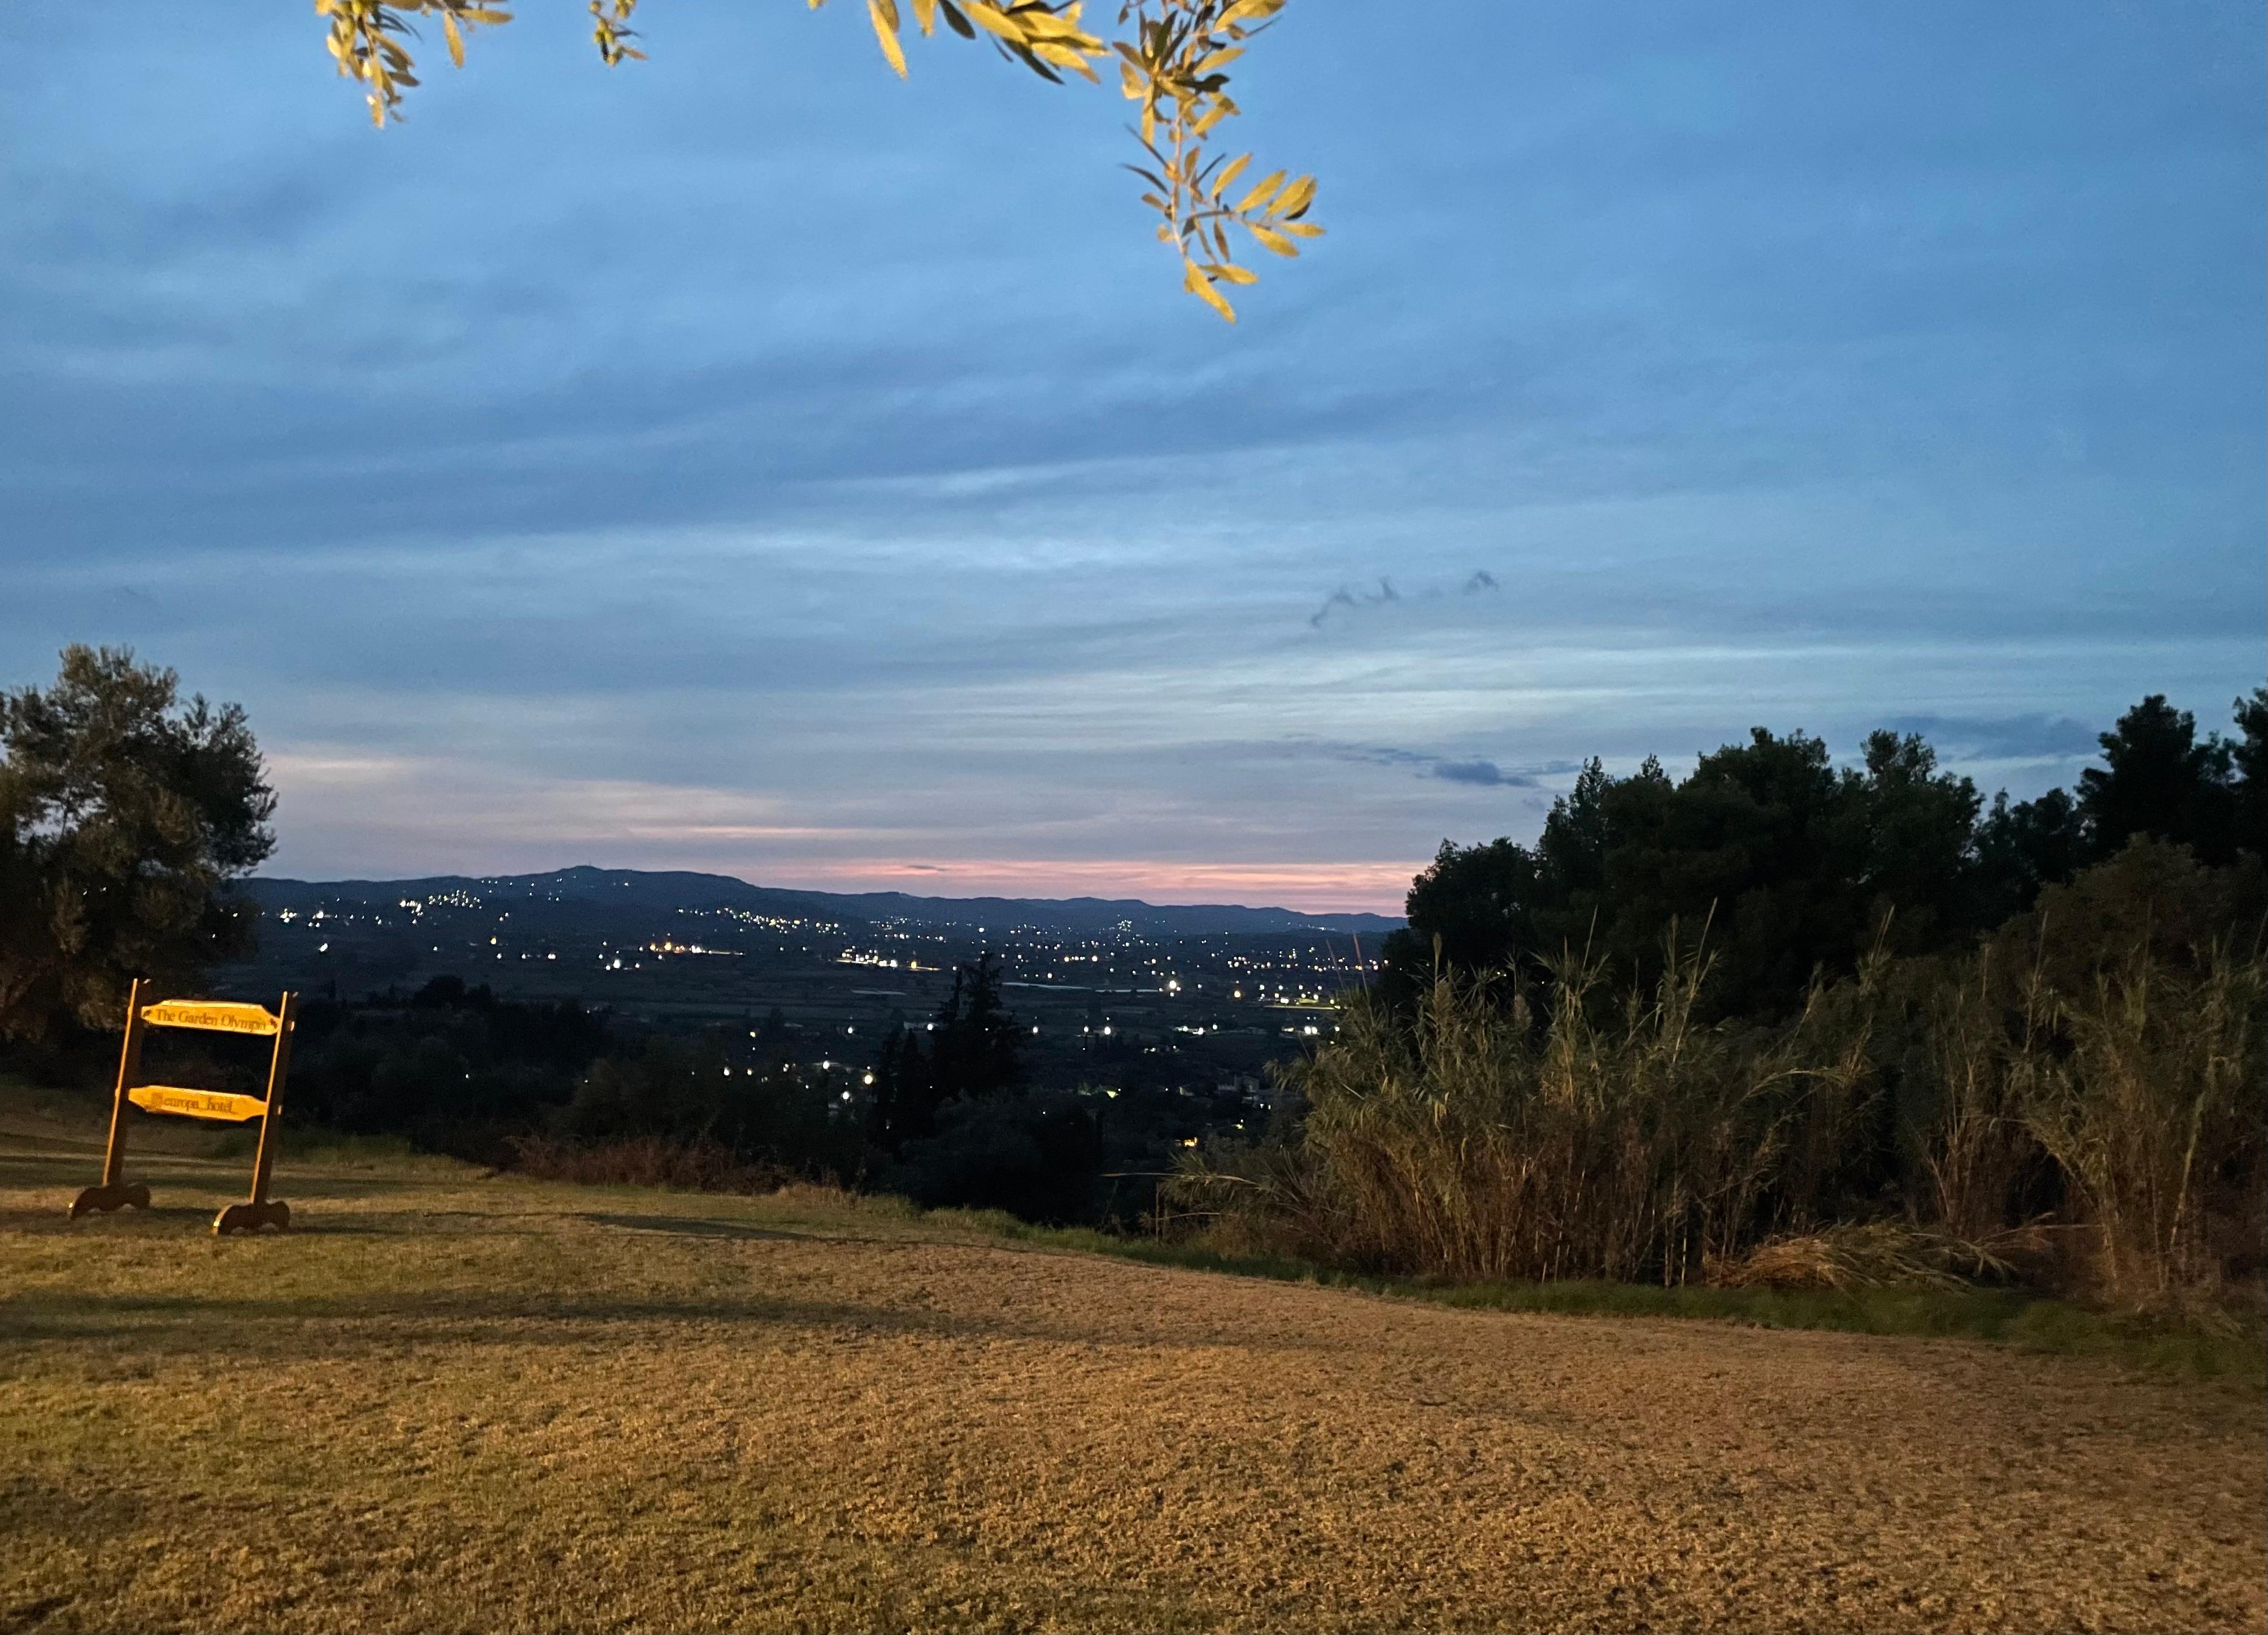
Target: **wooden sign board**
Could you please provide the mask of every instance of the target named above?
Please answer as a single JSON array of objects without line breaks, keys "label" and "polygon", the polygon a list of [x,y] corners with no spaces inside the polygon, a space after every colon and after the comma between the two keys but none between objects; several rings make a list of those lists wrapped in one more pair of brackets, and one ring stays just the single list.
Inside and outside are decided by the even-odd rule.
[{"label": "wooden sign board", "polygon": [[144,1006],[141,1009],[142,1020],[151,1026],[211,1030],[260,1036],[272,1035],[279,1032],[280,1020],[261,1005],[248,1003],[217,1001],[172,1000]]},{"label": "wooden sign board", "polygon": [[[289,1204],[268,1197],[298,996],[286,991],[276,1013],[250,1003],[215,1000],[172,1000],[144,1004],[151,984],[136,977],[127,998],[125,1023],[101,1182],[79,1192],[68,1207],[72,1219],[92,1212],[110,1212],[123,1207],[149,1208],[149,1186],[125,1179],[129,1104],[152,1112],[236,1122],[261,1119],[248,1200],[225,1207],[213,1221],[214,1234],[289,1227]],[[265,1097],[158,1085],[133,1085],[139,1074],[144,1035],[150,1026],[196,1028],[273,1038]]]},{"label": "wooden sign board", "polygon": [[128,1089],[127,1100],[150,1112],[180,1115],[198,1118],[240,1122],[264,1116],[268,1109],[265,1101],[249,1095],[150,1084]]}]

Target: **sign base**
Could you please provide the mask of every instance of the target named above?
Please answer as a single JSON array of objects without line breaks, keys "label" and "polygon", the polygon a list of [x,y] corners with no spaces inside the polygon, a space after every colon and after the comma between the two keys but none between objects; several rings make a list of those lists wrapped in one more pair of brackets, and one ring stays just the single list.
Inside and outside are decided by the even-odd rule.
[{"label": "sign base", "polygon": [[86,1213],[98,1211],[107,1212],[129,1206],[146,1211],[151,1207],[151,1193],[144,1183],[121,1183],[111,1185],[99,1185],[84,1189],[69,1206],[68,1218],[75,1219]]},{"label": "sign base", "polygon": [[256,1234],[262,1226],[273,1226],[280,1231],[289,1229],[290,1208],[283,1200],[269,1199],[259,1202],[241,1202],[226,1206],[216,1217],[211,1229],[217,1237],[236,1230]]}]

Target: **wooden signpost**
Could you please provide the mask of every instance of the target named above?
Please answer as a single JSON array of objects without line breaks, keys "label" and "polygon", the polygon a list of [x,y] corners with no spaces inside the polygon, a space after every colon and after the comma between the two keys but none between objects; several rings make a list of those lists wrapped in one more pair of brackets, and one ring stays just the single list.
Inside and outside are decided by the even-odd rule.
[{"label": "wooden signpost", "polygon": [[[225,1001],[172,1000],[144,1004],[144,982],[136,978],[129,994],[125,1029],[101,1182],[79,1193],[69,1208],[72,1219],[90,1212],[151,1205],[147,1185],[125,1182],[123,1174],[129,1103],[155,1112],[234,1122],[261,1119],[249,1199],[224,1208],[212,1223],[215,1234],[290,1225],[287,1204],[267,1198],[296,1013],[297,995],[286,991],[274,1013],[257,1005]],[[137,1084],[144,1030],[150,1027],[181,1027],[275,1038],[264,1098],[169,1086]]]}]

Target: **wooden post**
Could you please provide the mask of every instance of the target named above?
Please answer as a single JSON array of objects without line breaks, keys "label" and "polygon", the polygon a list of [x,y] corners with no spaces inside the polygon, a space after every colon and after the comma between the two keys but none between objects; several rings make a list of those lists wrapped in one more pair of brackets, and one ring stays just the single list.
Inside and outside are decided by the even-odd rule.
[{"label": "wooden post", "polygon": [[216,1216],[212,1230],[217,1236],[234,1230],[254,1231],[268,1224],[288,1229],[291,1212],[287,1203],[265,1197],[276,1150],[282,1098],[286,1079],[296,1009],[296,994],[286,990],[281,997],[262,1116],[249,1199],[245,1203],[229,1205]]},{"label": "wooden post", "polygon": [[108,1134],[101,1186],[116,1187],[122,1182],[127,1125],[126,1090],[138,1077],[145,1026],[141,1012],[143,979],[136,977],[130,983],[121,1056],[114,1090],[114,1107]]},{"label": "wooden post", "polygon": [[70,1219],[93,1211],[112,1212],[127,1205],[147,1210],[150,1206],[150,1192],[145,1183],[126,1184],[122,1177],[127,1131],[127,1090],[138,1075],[145,1023],[142,1013],[144,980],[136,977],[129,987],[124,1035],[100,1183],[81,1190],[68,1208]]}]

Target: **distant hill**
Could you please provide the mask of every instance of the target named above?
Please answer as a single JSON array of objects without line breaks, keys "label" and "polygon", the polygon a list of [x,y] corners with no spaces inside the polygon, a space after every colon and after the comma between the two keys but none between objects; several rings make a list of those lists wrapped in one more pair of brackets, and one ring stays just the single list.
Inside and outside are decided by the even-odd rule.
[{"label": "distant hill", "polygon": [[1401,918],[1366,913],[1313,914],[1280,908],[1232,905],[1156,905],[1137,900],[926,897],[895,892],[843,894],[758,887],[731,876],[687,872],[649,872],[579,865],[543,873],[486,877],[444,876],[400,880],[312,881],[258,876],[247,882],[248,892],[266,908],[311,907],[324,902],[364,902],[389,905],[401,898],[460,892],[490,900],[505,898],[662,910],[737,908],[756,912],[865,922],[894,919],[929,924],[974,927],[1027,925],[1065,932],[1099,932],[1123,924],[1154,937],[1322,932],[1382,934],[1403,925]]}]

